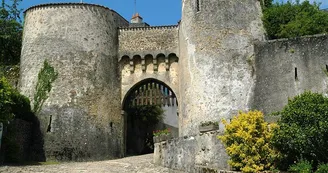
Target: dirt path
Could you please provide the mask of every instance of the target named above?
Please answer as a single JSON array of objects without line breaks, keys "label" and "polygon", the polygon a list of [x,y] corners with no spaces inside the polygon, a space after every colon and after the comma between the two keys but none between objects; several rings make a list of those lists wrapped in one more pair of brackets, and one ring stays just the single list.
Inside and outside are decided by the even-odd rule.
[{"label": "dirt path", "polygon": [[170,170],[170,169],[157,166],[153,165],[153,157],[152,153],[147,155],[137,156],[131,157],[127,157],[122,159],[102,161],[92,162],[84,162],[64,163],[53,165],[31,166],[4,166],[0,167],[0,172],[7,173],[67,173],[125,173],[182,173],[182,172]]}]

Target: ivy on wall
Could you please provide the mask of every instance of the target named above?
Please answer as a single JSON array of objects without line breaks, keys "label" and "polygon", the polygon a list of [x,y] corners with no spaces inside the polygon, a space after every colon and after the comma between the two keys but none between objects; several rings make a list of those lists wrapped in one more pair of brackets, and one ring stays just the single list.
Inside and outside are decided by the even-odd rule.
[{"label": "ivy on wall", "polygon": [[34,95],[34,104],[33,111],[36,113],[38,113],[42,107],[44,103],[48,97],[48,93],[50,92],[52,87],[52,83],[57,79],[58,75],[58,74],[52,66],[45,60],[44,63],[43,67],[38,74],[38,79],[36,87],[36,91]]}]

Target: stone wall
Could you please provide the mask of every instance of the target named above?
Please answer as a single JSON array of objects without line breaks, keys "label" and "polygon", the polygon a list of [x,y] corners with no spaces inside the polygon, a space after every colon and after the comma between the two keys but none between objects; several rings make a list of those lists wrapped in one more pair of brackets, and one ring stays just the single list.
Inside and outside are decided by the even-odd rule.
[{"label": "stone wall", "polygon": [[58,78],[54,81],[48,98],[43,105],[41,111],[37,113],[40,123],[41,131],[44,137],[44,147],[47,159],[80,161],[85,160],[97,160],[123,156],[123,126],[121,114],[120,95],[120,83],[118,69],[118,33],[117,29],[119,25],[116,21],[117,15],[108,8],[96,5],[76,3],[68,4],[49,4],[32,7],[25,12],[25,16],[20,75],[20,92],[30,98],[33,105],[36,91],[36,84],[38,80],[38,74],[46,60],[58,73]]},{"label": "stone wall", "polygon": [[31,148],[33,140],[33,132],[32,128],[33,123],[29,122],[20,119],[16,119],[13,121],[7,126],[7,130],[3,137],[8,139],[6,140],[7,144],[2,146],[4,150],[5,156],[5,161],[14,162],[18,162],[30,161],[31,157],[32,148]]},{"label": "stone wall", "polygon": [[126,28],[119,28],[119,57],[127,56],[132,58],[134,55],[138,55],[145,58],[145,55],[150,54],[155,57],[159,54],[169,55],[171,53],[177,54],[178,50],[178,30],[177,26],[174,25],[170,26],[162,26],[148,27]]},{"label": "stone wall", "polygon": [[227,118],[241,110],[248,110],[251,105],[253,97],[254,82],[253,67],[246,61],[254,56],[254,49],[253,42],[257,40],[263,40],[264,36],[264,31],[261,19],[261,11],[260,2],[256,0],[209,0],[205,1],[183,0],[182,19],[179,28],[179,84],[181,105],[179,103],[180,119],[180,136],[190,135],[196,132],[197,127],[201,121],[218,121],[222,118]]},{"label": "stone wall", "polygon": [[155,164],[174,169],[189,172],[201,172],[201,167],[212,168],[222,170],[230,169],[227,164],[228,157],[225,151],[225,148],[221,142],[216,137],[222,133],[218,131],[213,131],[211,132],[203,133],[193,136],[187,136],[173,139],[165,141],[159,143],[155,143],[154,160]]},{"label": "stone wall", "polygon": [[257,43],[255,47],[255,59],[256,85],[254,95],[255,99],[252,107],[267,113],[281,110],[287,103],[289,98],[291,98],[307,90],[327,94],[328,88],[328,60],[327,56],[328,52],[328,35],[318,35],[316,36],[312,36],[299,38],[275,40]]},{"label": "stone wall", "polygon": [[115,11],[111,9],[114,19],[114,21],[117,25],[119,27],[128,27],[129,25],[129,21],[128,21],[124,18],[118,13]]}]

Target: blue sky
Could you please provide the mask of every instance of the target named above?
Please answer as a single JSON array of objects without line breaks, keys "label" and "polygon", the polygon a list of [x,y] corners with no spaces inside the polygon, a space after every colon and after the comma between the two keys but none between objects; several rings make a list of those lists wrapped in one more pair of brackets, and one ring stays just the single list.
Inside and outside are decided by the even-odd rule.
[{"label": "blue sky", "polygon": [[[151,25],[169,25],[176,24],[181,18],[181,0],[137,0],[137,12],[143,17],[144,21]],[[88,3],[97,4],[101,5],[106,6],[116,11],[122,15],[122,16],[128,20],[130,20],[134,12],[134,0],[83,0],[83,2]],[[29,7],[34,5],[47,3],[70,2],[80,2],[80,0],[23,0],[21,3],[21,8],[25,9]]]},{"label": "blue sky", "polygon": [[[176,24],[181,18],[181,4],[182,0],[137,0],[137,10],[143,18],[145,22],[151,25],[169,25]],[[130,20],[134,12],[134,0],[83,0],[83,2],[88,3],[99,4],[110,8],[116,11],[122,15],[122,16],[128,20]],[[27,8],[34,5],[47,3],[70,2],[80,2],[80,0],[23,0],[21,3],[21,8],[25,10]],[[321,8],[328,8],[328,0],[316,0],[316,2],[322,2]],[[312,2],[315,0],[309,0]]]},{"label": "blue sky", "polygon": [[[323,9],[328,8],[328,0],[308,0],[312,3],[315,2],[320,3],[321,3],[320,9],[321,8]],[[300,2],[303,2],[305,0],[300,0]],[[276,0],[279,2],[281,2],[281,0]],[[290,0],[294,2],[296,1],[294,0]],[[288,0],[283,0],[285,2]]]}]

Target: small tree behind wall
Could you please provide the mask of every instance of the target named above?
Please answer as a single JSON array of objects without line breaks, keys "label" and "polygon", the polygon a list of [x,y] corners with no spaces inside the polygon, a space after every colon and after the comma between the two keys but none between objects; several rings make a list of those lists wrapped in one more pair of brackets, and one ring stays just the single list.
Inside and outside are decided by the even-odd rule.
[{"label": "small tree behind wall", "polygon": [[127,110],[128,117],[127,127],[128,125],[127,132],[127,153],[131,155],[136,154],[144,154],[153,152],[154,147],[153,146],[153,132],[157,124],[163,120],[163,116],[164,112],[160,106],[154,105],[141,105],[139,106],[132,107]]}]

